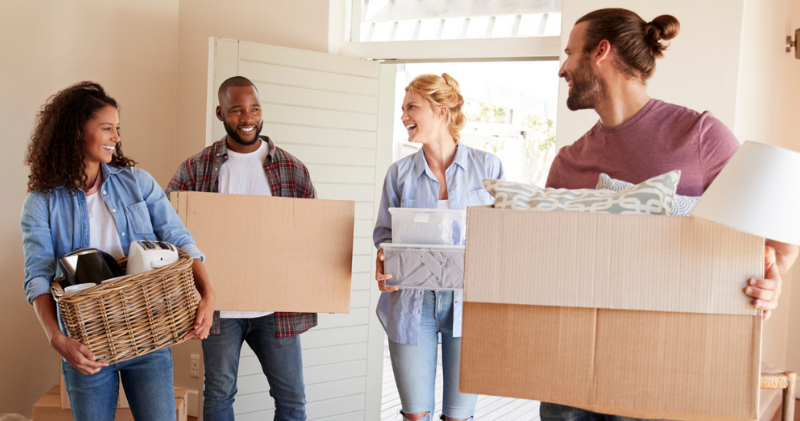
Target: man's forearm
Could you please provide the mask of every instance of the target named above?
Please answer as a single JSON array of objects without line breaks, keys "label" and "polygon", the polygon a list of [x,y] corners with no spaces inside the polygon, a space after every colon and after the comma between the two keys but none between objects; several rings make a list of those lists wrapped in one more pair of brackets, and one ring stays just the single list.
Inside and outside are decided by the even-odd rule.
[{"label": "man's forearm", "polygon": [[800,251],[800,247],[791,244],[783,243],[772,240],[766,240],[766,245],[775,249],[777,265],[781,276],[783,277],[793,265],[798,256],[798,252]]}]

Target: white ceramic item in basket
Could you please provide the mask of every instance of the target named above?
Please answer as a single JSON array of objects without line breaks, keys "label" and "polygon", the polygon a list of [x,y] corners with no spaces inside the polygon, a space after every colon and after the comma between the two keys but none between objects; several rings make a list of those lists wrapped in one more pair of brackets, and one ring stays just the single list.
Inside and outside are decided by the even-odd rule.
[{"label": "white ceramic item in basket", "polygon": [[172,244],[161,241],[151,241],[144,240],[140,241],[135,241],[131,243],[128,257],[126,275],[132,275],[160,268],[178,261],[178,249]]}]

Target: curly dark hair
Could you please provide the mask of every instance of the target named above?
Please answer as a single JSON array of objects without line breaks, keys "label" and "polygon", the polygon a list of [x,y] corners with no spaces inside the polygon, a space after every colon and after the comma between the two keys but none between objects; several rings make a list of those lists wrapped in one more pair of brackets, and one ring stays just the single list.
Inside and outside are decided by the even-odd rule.
[{"label": "curly dark hair", "polygon": [[[77,191],[76,181],[82,181],[81,185],[86,185],[88,181],[84,159],[85,141],[82,129],[98,110],[110,105],[118,109],[117,102],[106,93],[100,84],[86,81],[69,87],[50,97],[37,114],[37,122],[27,149],[24,163],[30,166],[30,173],[28,183],[28,192],[38,191],[47,192],[60,187],[66,187],[72,194]],[[135,161],[124,156],[120,141],[117,145],[111,161],[111,165],[123,167],[136,165]]]}]

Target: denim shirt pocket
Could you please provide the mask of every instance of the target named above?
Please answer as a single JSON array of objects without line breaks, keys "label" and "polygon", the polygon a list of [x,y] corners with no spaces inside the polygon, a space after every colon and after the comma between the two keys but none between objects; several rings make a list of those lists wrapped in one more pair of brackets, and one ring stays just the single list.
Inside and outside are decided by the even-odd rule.
[{"label": "denim shirt pocket", "polygon": [[146,202],[142,201],[126,207],[126,213],[129,225],[130,225],[134,233],[142,235],[154,234],[153,228]]},{"label": "denim shirt pocket", "polygon": [[479,189],[472,190],[467,193],[467,206],[473,206],[492,205],[494,202],[494,198],[484,187]]}]

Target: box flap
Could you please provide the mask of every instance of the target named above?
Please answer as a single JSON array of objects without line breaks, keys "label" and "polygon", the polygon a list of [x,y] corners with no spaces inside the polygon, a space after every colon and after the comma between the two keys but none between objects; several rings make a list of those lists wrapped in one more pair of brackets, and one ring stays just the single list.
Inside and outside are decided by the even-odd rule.
[{"label": "box flap", "polygon": [[477,302],[722,314],[755,315],[757,311],[743,291],[749,278],[764,276],[764,239],[691,217],[504,210],[469,207],[465,273],[465,302]]},{"label": "box flap", "polygon": [[173,192],[173,205],[200,249],[206,256],[205,264],[211,284],[216,294],[216,309],[224,311],[277,311],[333,313],[348,313],[350,309],[350,285],[352,272],[355,204],[351,201],[287,198],[195,192]]}]

